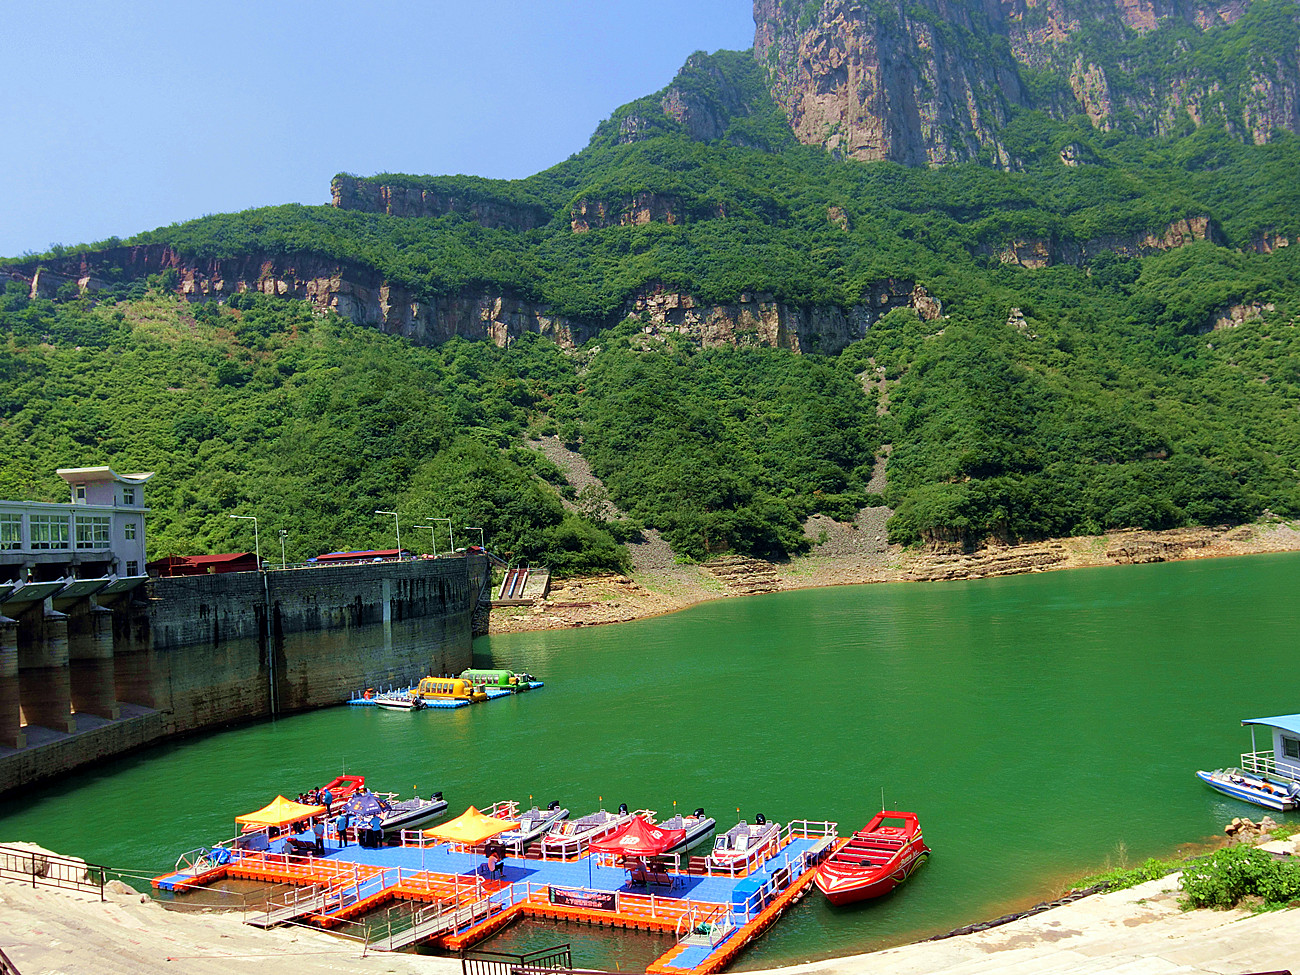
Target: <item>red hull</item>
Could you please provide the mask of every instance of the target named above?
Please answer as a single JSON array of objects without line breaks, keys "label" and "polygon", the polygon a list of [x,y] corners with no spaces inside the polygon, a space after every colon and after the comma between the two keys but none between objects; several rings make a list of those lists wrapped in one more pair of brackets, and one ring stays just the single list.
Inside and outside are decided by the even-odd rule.
[{"label": "red hull", "polygon": [[[842,905],[883,896],[902,884],[925,860],[931,852],[924,842],[917,817],[913,813],[897,812],[882,812],[838,849],[819,867],[814,879],[817,886],[832,904]],[[885,820],[901,821],[903,825],[884,825]]]}]

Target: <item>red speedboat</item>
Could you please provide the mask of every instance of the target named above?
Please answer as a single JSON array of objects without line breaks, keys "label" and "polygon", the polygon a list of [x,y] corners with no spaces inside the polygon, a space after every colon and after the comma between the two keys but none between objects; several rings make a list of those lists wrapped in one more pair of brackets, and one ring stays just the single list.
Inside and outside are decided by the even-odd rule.
[{"label": "red speedboat", "polygon": [[882,811],[819,866],[815,875],[815,883],[832,904],[841,905],[885,895],[903,883],[928,857],[931,851],[924,843],[917,816],[911,812]]}]

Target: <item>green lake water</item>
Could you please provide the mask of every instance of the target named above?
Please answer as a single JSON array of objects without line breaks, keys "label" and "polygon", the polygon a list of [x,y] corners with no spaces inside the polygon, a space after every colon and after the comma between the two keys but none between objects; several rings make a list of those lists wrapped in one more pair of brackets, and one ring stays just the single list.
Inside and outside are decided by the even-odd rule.
[{"label": "green lake water", "polygon": [[[576,815],[622,802],[670,814],[704,805],[724,829],[741,815],[836,821],[848,833],[885,805],[918,812],[934,856],[912,881],[889,898],[848,909],[831,909],[815,891],[733,966],[748,969],[867,950],[938,933],[1057,895],[1068,881],[1109,863],[1133,862],[1215,836],[1230,817],[1264,812],[1213,793],[1194,778],[1195,769],[1234,764],[1251,741],[1239,719],[1300,711],[1297,650],[1300,555],[1280,555],[1053,573],[965,583],[880,585],[803,591],[715,602],[636,624],[488,638],[475,644],[475,661],[528,670],[548,683],[543,691],[465,709],[406,714],[339,708],[162,745],[0,803],[0,841],[27,840],[146,876],[164,872],[182,851],[230,835],[234,816],[347,771],[362,773],[381,791],[443,790],[455,811],[505,798],[563,801]],[[511,931],[497,945],[532,947],[573,940],[578,966],[632,968],[658,953],[648,940],[533,924]],[[619,937],[620,949],[601,948],[605,937]]]}]

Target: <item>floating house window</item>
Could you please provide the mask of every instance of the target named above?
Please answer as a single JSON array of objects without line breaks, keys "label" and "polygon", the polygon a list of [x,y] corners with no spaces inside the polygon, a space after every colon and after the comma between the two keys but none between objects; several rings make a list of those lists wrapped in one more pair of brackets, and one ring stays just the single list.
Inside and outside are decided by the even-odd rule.
[{"label": "floating house window", "polygon": [[139,565],[137,561],[128,561],[126,564],[126,572],[128,576],[137,576],[139,573]]},{"label": "floating house window", "polygon": [[65,550],[69,548],[69,526],[68,517],[61,515],[31,515],[30,520],[31,548],[35,550]]},{"label": "floating house window", "polygon": [[127,522],[124,526],[124,538],[127,540],[136,540],[136,524],[133,522]]},{"label": "floating house window", "polygon": [[135,503],[135,489],[132,487],[125,487],[122,492],[122,504],[128,506],[133,506]]},{"label": "floating house window", "polygon": [[1282,739],[1283,749],[1285,757],[1293,759],[1300,759],[1300,740],[1290,738],[1283,736]]},{"label": "floating house window", "polygon": [[22,514],[0,514],[0,550],[20,549],[22,545]]},{"label": "floating house window", "polygon": [[109,517],[78,517],[76,521],[76,549],[107,549],[110,544],[111,523]]},{"label": "floating house window", "polygon": [[74,486],[74,497],[76,502],[83,503],[86,501],[86,486],[83,484],[78,484]]}]

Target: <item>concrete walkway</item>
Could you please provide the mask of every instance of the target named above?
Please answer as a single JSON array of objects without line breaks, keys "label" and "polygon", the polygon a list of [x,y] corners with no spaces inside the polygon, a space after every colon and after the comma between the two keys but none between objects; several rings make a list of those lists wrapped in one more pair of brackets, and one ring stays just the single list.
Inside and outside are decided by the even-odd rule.
[{"label": "concrete walkway", "polygon": [[1224,975],[1285,970],[1300,972],[1300,909],[1252,915],[1244,911],[1182,911],[1177,905],[1177,874],[1124,891],[1098,895],[984,932],[933,942],[923,942],[868,954],[840,958],[784,969],[783,973],[821,973],[825,975],[1103,975]]},{"label": "concrete walkway", "polygon": [[[1289,969],[1300,974],[1300,909],[1252,916],[1244,911],[1181,911],[1176,904],[1177,875],[1125,891],[1096,896],[982,933],[787,968],[782,973],[824,973],[828,975],[1186,975],[1233,975]],[[242,924],[238,914],[170,912],[139,893],[113,892],[107,904],[86,895],[0,880],[0,946],[23,975],[226,975],[251,970],[266,975],[324,975],[328,973],[395,973],[399,975],[459,975],[460,963],[454,959],[400,954],[363,956],[360,946],[311,930],[296,928],[260,932]]]}]

